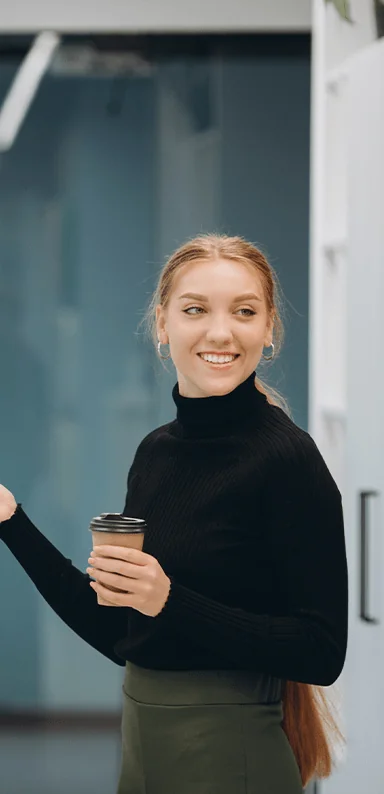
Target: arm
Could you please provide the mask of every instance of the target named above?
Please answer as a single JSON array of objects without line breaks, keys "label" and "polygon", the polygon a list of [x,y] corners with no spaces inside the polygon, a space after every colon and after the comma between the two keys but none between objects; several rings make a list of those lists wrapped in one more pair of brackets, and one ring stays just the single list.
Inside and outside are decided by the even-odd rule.
[{"label": "arm", "polygon": [[276,586],[281,607],[280,614],[257,614],[224,605],[182,586],[171,577],[171,591],[165,606],[158,618],[171,621],[184,635],[246,667],[260,670],[284,679],[325,686],[331,685],[341,673],[346,655],[348,615],[348,580],[341,496],[319,452],[304,467],[292,472],[287,468],[266,494],[266,522],[279,559],[276,568]]},{"label": "arm", "polygon": [[90,577],[77,568],[37,529],[23,510],[19,503],[17,509],[11,518],[0,524],[0,537],[20,563],[43,597],[56,613],[70,628],[90,645],[116,664],[123,666],[126,662],[114,652],[114,645],[127,634],[129,608],[109,608],[98,605],[96,594],[89,585]]},{"label": "arm", "polygon": [[[115,646],[125,638],[128,632],[130,619],[135,611],[131,607],[110,608],[97,604],[97,593],[90,587],[90,577],[74,566],[38,529],[28,517],[19,502],[15,513],[8,520],[0,522],[0,537],[14,555],[45,600],[62,620],[80,637],[92,647],[120,666],[125,666],[125,659],[115,652]],[[138,476],[136,467],[139,453],[150,433],[138,446],[132,463],[128,471],[124,513],[129,512],[129,503],[134,484]]]}]

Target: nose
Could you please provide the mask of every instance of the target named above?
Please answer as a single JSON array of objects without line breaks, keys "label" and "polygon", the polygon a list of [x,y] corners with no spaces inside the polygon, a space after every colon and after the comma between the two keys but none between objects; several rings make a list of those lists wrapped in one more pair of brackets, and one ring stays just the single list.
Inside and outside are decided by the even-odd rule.
[{"label": "nose", "polygon": [[207,343],[213,343],[214,346],[230,344],[232,342],[233,338],[232,332],[226,323],[222,321],[218,321],[212,324],[211,322],[209,329],[206,333],[206,337]]},{"label": "nose", "polygon": [[228,318],[222,317],[216,317],[216,319],[211,317],[205,334],[207,342],[219,342],[222,344],[233,341],[233,336]]}]

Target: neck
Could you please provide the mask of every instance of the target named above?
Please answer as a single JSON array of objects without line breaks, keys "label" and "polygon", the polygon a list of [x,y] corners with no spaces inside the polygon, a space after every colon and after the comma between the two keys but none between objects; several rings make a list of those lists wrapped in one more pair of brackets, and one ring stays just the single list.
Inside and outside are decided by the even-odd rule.
[{"label": "neck", "polygon": [[247,378],[228,393],[223,395],[198,398],[186,397],[180,394],[177,382],[173,388],[172,396],[177,408],[177,422],[184,437],[217,436],[228,435],[244,425],[258,420],[268,404],[266,396],[257,389],[255,385],[256,372],[254,370]]}]

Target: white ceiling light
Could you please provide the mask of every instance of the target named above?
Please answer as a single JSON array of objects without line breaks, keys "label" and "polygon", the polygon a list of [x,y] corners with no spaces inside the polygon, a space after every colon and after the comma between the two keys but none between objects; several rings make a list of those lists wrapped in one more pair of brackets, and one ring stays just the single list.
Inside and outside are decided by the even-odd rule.
[{"label": "white ceiling light", "polygon": [[40,83],[50,64],[54,54],[60,42],[60,38],[55,32],[44,31],[36,37],[29,51],[25,57],[16,75],[0,110],[0,151],[6,151],[11,147],[35,95]]}]

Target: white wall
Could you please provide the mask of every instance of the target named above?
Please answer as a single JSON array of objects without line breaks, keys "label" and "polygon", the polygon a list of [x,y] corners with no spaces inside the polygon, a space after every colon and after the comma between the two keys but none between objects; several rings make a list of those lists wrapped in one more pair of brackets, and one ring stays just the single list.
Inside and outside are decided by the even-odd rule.
[{"label": "white wall", "polygon": [[351,17],[354,24],[348,23],[339,16],[333,5],[329,4],[326,10],[325,19],[325,66],[326,70],[337,68],[344,60],[376,39],[376,32],[374,10],[374,0],[350,0]]},{"label": "white wall", "polygon": [[353,25],[340,17],[333,5],[322,0],[313,0],[312,9],[311,176],[310,285],[310,331],[309,428],[340,487],[343,483],[343,441],[345,429],[346,393],[346,360],[345,295],[347,228],[347,210],[346,197],[347,183],[346,140],[348,133],[345,124],[344,84],[341,75],[351,57],[374,42],[377,36],[374,12],[374,0],[350,0],[350,8]]},{"label": "white wall", "polygon": [[[331,778],[320,784],[321,793],[332,794],[361,792],[361,777],[365,780],[364,790],[379,792],[384,788],[377,772],[382,770],[380,742],[375,743],[374,737],[380,735],[374,722],[375,712],[380,716],[381,671],[380,666],[382,638],[371,633],[373,626],[361,623],[359,615],[358,540],[359,510],[357,492],[372,487],[369,465],[375,460],[373,447],[359,455],[350,449],[355,438],[370,443],[365,426],[356,423],[354,409],[359,406],[359,394],[350,385],[354,375],[358,378],[362,365],[365,379],[373,393],[378,393],[353,342],[353,327],[357,334],[364,326],[364,318],[356,313],[356,292],[362,306],[364,299],[358,287],[354,239],[361,196],[356,185],[356,167],[366,176],[364,146],[368,135],[360,131],[360,152],[355,127],[353,136],[354,148],[351,154],[351,117],[360,118],[360,105],[351,106],[348,74],[353,63],[378,47],[373,0],[350,0],[351,14],[354,24],[350,24],[340,18],[333,6],[321,0],[313,0],[312,23],[311,191],[310,270],[310,370],[309,429],[342,491],[343,499],[348,562],[350,570],[350,594],[349,647],[346,666],[332,693],[340,714],[341,729],[348,740],[343,762]],[[362,113],[362,118],[377,124],[370,105],[370,110]],[[358,480],[353,471],[360,461],[363,471]],[[372,235],[361,232],[360,239],[369,241],[372,248]],[[370,331],[375,313],[370,306],[368,311]],[[369,668],[368,685],[362,689],[360,684]],[[372,652],[371,643],[381,642],[380,652]],[[361,208],[363,219],[370,216],[366,203]],[[366,98],[370,100],[370,81],[365,81]],[[351,218],[351,186],[353,181],[353,214]],[[370,338],[378,340],[378,334],[372,333]],[[375,79],[372,90],[379,90]],[[368,256],[369,265],[377,264]],[[373,420],[377,416],[370,405]],[[376,342],[374,349],[380,349],[380,342]],[[369,475],[369,487],[364,483]],[[356,291],[352,298],[351,285]]]},{"label": "white wall", "polygon": [[170,32],[195,31],[238,31],[243,30],[278,31],[309,31],[311,24],[311,0],[107,0],[35,0],[15,0],[8,2],[0,0],[0,32],[31,32],[47,28],[69,32],[94,31],[139,32],[166,31]]}]

